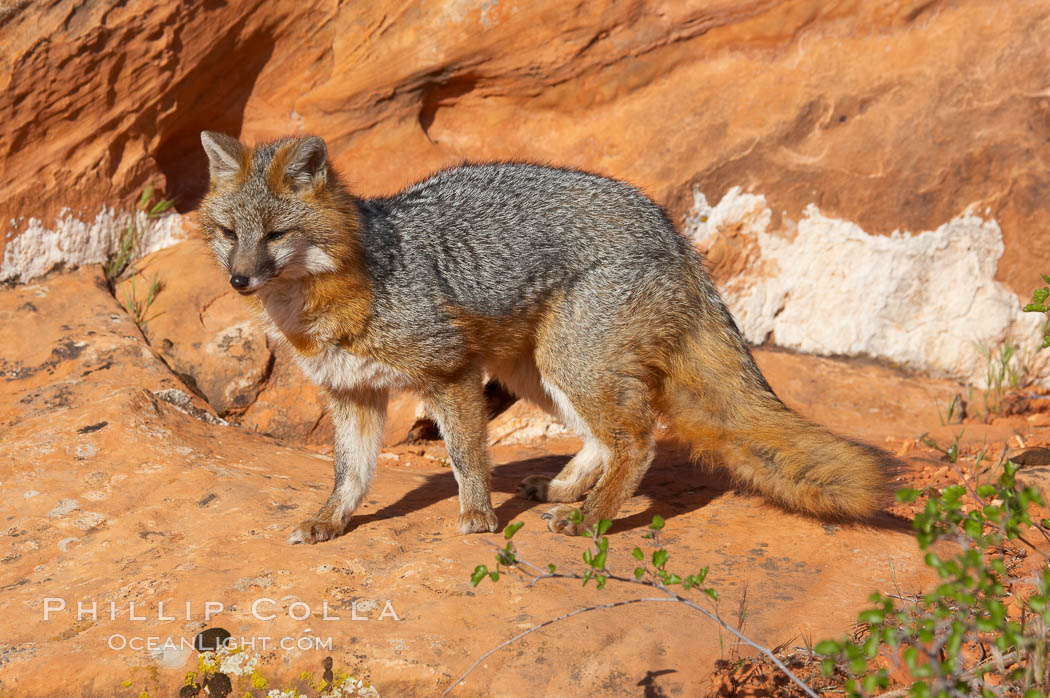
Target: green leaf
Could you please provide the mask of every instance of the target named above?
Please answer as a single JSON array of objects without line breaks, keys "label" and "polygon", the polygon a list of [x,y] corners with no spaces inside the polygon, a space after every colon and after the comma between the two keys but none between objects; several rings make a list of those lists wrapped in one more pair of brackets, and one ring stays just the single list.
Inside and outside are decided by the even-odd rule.
[{"label": "green leaf", "polygon": [[500,574],[498,570],[494,570],[494,571],[489,572],[488,576],[493,582],[497,582],[499,580]]},{"label": "green leaf", "polygon": [[651,523],[649,527],[654,530],[659,531],[664,527],[665,523],[664,518],[659,515],[654,515]]},{"label": "green leaf", "polygon": [[655,567],[660,568],[667,562],[669,555],[667,551],[663,549],[658,550],[653,552],[652,557],[652,562]]},{"label": "green leaf", "polygon": [[713,588],[707,588],[703,590],[711,599],[718,601],[718,596],[717,591]]},{"label": "green leaf", "polygon": [[640,580],[645,574],[645,569],[642,567],[636,567],[634,571],[635,578]]},{"label": "green leaf", "polygon": [[506,539],[511,539],[515,534],[519,530],[524,526],[524,522],[516,522],[510,524],[505,528],[504,533]]},{"label": "green leaf", "polygon": [[962,527],[965,533],[971,538],[975,540],[980,538],[983,528],[981,521],[969,517],[962,522]]},{"label": "green leaf", "polygon": [[640,561],[644,559],[644,553],[640,547],[635,547],[632,551],[632,556]]},{"label": "green leaf", "polygon": [[497,559],[498,563],[509,567],[514,565],[517,563],[515,555],[509,542],[506,547],[497,549]]},{"label": "green leaf", "polygon": [[600,536],[604,535],[610,528],[612,524],[612,521],[608,519],[603,519],[598,522],[597,527],[597,535]]},{"label": "green leaf", "polygon": [[554,563],[550,563],[548,566],[548,569],[551,574],[555,574],[556,567]]},{"label": "green leaf", "polygon": [[488,568],[484,565],[478,565],[471,576],[471,580],[472,586],[476,587],[488,573]]},{"label": "green leaf", "polygon": [[914,683],[913,683],[909,690],[909,695],[913,698],[930,698],[931,695],[929,687],[924,681],[919,681]]},{"label": "green leaf", "polygon": [[824,640],[817,643],[814,649],[816,653],[827,656],[837,656],[841,650],[839,643],[833,640]]},{"label": "green leaf", "polygon": [[909,488],[898,489],[895,495],[897,502],[913,502],[920,494],[918,490]]},{"label": "green leaf", "polygon": [[979,496],[983,498],[988,498],[993,496],[997,491],[995,486],[990,484],[983,484],[978,487],[976,491]]},{"label": "green leaf", "polygon": [[162,199],[155,204],[149,211],[148,216],[152,218],[158,217],[162,213],[169,209],[174,205],[174,201],[169,199]]}]

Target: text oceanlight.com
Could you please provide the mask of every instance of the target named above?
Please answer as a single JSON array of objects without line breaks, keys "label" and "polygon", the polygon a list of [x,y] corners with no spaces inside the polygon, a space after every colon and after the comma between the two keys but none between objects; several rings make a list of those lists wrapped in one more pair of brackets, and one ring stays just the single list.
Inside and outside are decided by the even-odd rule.
[{"label": "text oceanlight.com", "polygon": [[[305,634],[310,632],[308,628],[302,636],[246,636],[238,638],[232,636],[221,640],[218,645],[229,650],[242,650],[265,651],[279,649],[288,651],[295,650],[303,651],[320,650],[334,650],[333,638]],[[108,636],[107,643],[109,648],[116,651],[125,650],[156,652],[174,650],[201,650],[194,638],[163,636],[130,636],[118,633]],[[212,646],[209,650],[218,649]]]}]

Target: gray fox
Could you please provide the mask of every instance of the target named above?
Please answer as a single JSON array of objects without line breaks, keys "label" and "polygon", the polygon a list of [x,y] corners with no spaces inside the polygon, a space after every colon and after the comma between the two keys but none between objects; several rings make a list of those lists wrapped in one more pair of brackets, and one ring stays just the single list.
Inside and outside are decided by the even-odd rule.
[{"label": "gray fox", "polygon": [[[200,136],[209,160],[210,186],[199,212],[200,226],[231,284],[257,310],[272,336],[288,343],[305,373],[327,391],[335,431],[333,492],[315,516],[299,525],[288,539],[294,543],[314,543],[343,535],[374,474],[389,392],[393,389],[417,390],[444,437],[459,488],[460,532],[496,531],[499,523],[490,501],[484,380],[491,375],[515,395],[535,402],[580,434],[584,445],[557,476],[531,475],[521,483],[518,494],[557,505],[543,515],[551,531],[572,534],[614,515],[636,488],[655,455],[654,422],[662,414],[699,460],[726,468],[738,482],[788,508],[818,516],[865,518],[877,511],[886,493],[890,458],[875,448],[840,438],[796,415],[778,399],[758,369],[727,308],[704,270],[702,259],[654,202],[628,184],[579,171],[521,163],[469,164],[447,169],[390,197],[365,199],[348,193],[329,164],[326,144],[317,136],[286,138],[249,147],[224,134],[206,131]],[[582,522],[572,515],[583,495]]]}]

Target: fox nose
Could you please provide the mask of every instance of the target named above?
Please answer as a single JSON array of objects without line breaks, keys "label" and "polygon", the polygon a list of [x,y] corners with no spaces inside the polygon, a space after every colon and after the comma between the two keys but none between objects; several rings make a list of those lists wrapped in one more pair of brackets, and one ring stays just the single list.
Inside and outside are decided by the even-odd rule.
[{"label": "fox nose", "polygon": [[250,282],[248,277],[241,275],[234,275],[230,277],[231,286],[236,290],[241,291],[247,288]]}]

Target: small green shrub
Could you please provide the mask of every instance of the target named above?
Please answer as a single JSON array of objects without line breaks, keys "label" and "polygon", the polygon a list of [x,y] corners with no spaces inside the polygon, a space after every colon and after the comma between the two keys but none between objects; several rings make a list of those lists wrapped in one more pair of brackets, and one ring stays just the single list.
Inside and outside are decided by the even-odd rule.
[{"label": "small green shrub", "polygon": [[[1018,466],[1007,460],[996,482],[981,485],[972,491],[960,484],[927,492],[927,501],[913,523],[927,565],[936,571],[942,582],[930,594],[908,600],[877,592],[871,595],[872,606],[859,614],[859,621],[869,629],[864,641],[825,640],[814,647],[823,658],[824,674],[844,673],[846,694],[851,697],[869,696],[890,684],[887,668],[873,668],[873,661],[881,655],[914,679],[906,694],[916,698],[962,696],[1044,696],[1049,686],[1047,628],[1050,623],[1050,570],[1044,564],[1042,572],[1029,582],[1036,592],[1022,599],[1012,590],[1017,581],[1009,579],[1010,541],[1028,542],[1025,536],[1033,529],[1044,535],[1046,522],[1034,522],[1028,510],[1032,504],[1043,504],[1040,494],[1031,487],[1019,487],[1015,477]],[[939,540],[954,541],[960,552],[945,557],[930,548]],[[921,492],[905,488],[897,493],[899,501],[916,501]],[[1011,602],[1020,602],[1020,618],[1012,618],[1007,610]]]},{"label": "small green shrub", "polygon": [[141,331],[145,332],[146,326],[149,320],[147,316],[149,309],[156,299],[158,293],[162,290],[163,285],[155,274],[149,284],[144,298],[139,298],[136,289],[136,277],[132,277],[130,285],[125,286],[123,304],[126,311]]},{"label": "small green shrub", "polygon": [[[1050,303],[1047,302],[1050,297],[1050,287],[1044,286],[1033,291],[1032,301],[1023,307],[1023,312],[1036,312],[1046,314],[1050,314]],[[1050,347],[1050,319],[1043,326],[1042,332],[1044,336],[1042,346],[1043,349]],[[1050,276],[1046,275],[1040,275],[1046,284],[1050,284]]]},{"label": "small green shrub", "polygon": [[159,218],[174,205],[174,200],[163,198],[153,201],[155,190],[151,184],[142,191],[127,225],[121,233],[118,249],[109,258],[103,267],[105,276],[110,285],[114,284],[128,267],[135,252],[141,241],[143,233],[138,226],[138,212],[144,212],[148,220]]}]

